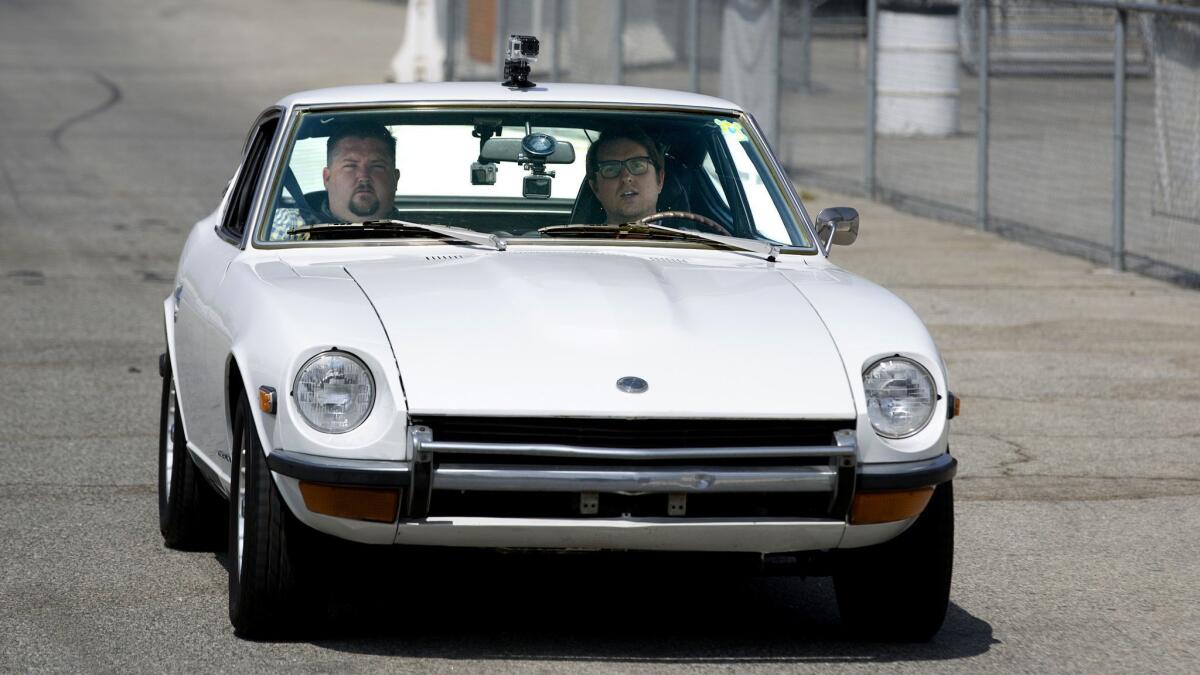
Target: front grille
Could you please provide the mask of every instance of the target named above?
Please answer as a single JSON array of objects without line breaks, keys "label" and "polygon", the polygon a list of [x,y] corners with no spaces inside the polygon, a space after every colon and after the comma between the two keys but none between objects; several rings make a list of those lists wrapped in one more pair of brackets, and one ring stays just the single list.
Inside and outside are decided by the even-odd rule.
[{"label": "front grille", "polygon": [[833,431],[855,427],[855,421],[687,419],[536,418],[498,417],[420,416],[412,418],[412,424],[430,427],[434,441],[497,443],[556,444],[590,447],[629,448],[678,448],[833,445]]},{"label": "front grille", "polygon": [[[747,518],[766,517],[841,518],[849,501],[842,497],[854,482],[853,462],[846,464],[833,449],[835,431],[854,427],[854,420],[640,419],[592,418],[475,417],[426,415],[412,417],[412,424],[430,429],[425,475],[432,478],[421,482],[420,492],[429,495],[416,515],[551,518],[586,518],[668,517],[670,498],[662,484],[651,490],[625,487],[604,492],[563,491],[565,486],[554,477],[557,469],[595,470],[598,475],[606,469],[648,470],[681,467],[703,470],[787,468],[833,466],[837,473],[835,485],[813,491],[796,484],[796,489],[755,491],[755,486],[747,483],[744,491],[690,491],[686,497],[686,514],[679,518]],[[634,458],[582,456],[561,448],[553,457],[522,448],[539,445],[648,451]],[[787,448],[780,457],[741,456],[718,448],[764,448]],[[713,449],[714,457],[659,457],[655,449]],[[483,467],[466,489],[451,488],[454,472]],[[581,508],[583,494],[597,494],[598,510]],[[536,491],[515,482],[499,488],[503,481],[543,481]],[[496,470],[489,484],[477,482],[491,464]],[[448,466],[441,488],[433,487],[440,466]],[[468,449],[465,444],[488,446],[486,451]]]}]

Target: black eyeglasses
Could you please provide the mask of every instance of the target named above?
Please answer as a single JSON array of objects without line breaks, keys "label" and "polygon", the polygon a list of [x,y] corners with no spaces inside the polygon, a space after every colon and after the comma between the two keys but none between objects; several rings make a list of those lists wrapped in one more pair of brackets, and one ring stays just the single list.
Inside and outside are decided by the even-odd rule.
[{"label": "black eyeglasses", "polygon": [[651,158],[644,156],[626,158],[625,160],[607,160],[597,162],[597,171],[601,177],[608,179],[618,178],[622,171],[622,167],[632,175],[636,176],[645,174],[653,164]]}]

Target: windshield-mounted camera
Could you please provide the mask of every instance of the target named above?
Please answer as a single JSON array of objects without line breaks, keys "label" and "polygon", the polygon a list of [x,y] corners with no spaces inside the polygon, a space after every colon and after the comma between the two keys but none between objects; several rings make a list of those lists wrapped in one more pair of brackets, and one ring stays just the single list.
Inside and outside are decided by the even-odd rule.
[{"label": "windshield-mounted camera", "polygon": [[502,84],[507,87],[526,88],[534,87],[535,83],[529,81],[529,75],[531,71],[531,64],[537,60],[540,48],[538,39],[534,36],[520,35],[510,35],[506,49],[506,56],[504,66],[504,75],[506,79]]}]

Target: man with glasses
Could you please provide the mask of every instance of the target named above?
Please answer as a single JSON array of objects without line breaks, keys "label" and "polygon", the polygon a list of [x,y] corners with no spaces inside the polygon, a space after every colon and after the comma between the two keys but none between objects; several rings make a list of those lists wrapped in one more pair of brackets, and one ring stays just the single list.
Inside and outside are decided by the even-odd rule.
[{"label": "man with glasses", "polygon": [[606,132],[589,148],[586,159],[588,174],[588,183],[604,210],[607,224],[617,224],[635,221],[656,212],[658,199],[665,180],[663,153],[642,129],[630,128],[616,132]]}]

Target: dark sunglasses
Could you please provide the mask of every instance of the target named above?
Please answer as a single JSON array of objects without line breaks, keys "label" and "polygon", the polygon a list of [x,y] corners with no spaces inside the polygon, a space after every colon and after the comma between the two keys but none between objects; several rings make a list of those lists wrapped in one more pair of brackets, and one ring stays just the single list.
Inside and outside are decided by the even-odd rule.
[{"label": "dark sunglasses", "polygon": [[597,173],[602,177],[608,179],[618,178],[622,171],[622,167],[632,175],[636,176],[645,174],[653,164],[651,158],[644,156],[630,158],[623,160],[607,160],[597,162]]}]

